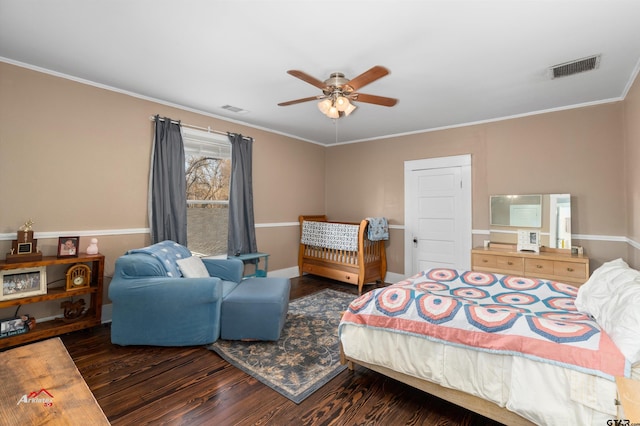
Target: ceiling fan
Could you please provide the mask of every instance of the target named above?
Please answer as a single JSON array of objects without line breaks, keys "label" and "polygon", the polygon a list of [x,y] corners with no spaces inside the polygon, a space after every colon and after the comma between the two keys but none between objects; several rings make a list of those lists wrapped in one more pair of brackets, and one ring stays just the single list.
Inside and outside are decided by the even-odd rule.
[{"label": "ceiling fan", "polygon": [[369,103],[388,107],[392,107],[397,103],[397,99],[361,93],[356,92],[361,88],[389,74],[388,70],[381,66],[374,66],[369,70],[350,80],[346,78],[343,73],[338,72],[332,73],[328,79],[321,81],[299,70],[289,70],[287,73],[308,83],[322,90],[322,95],[315,96],[279,103],[278,106],[286,106],[316,100],[321,100],[318,104],[318,108],[326,115],[330,118],[338,118],[349,115],[357,107],[351,102],[353,101]]}]

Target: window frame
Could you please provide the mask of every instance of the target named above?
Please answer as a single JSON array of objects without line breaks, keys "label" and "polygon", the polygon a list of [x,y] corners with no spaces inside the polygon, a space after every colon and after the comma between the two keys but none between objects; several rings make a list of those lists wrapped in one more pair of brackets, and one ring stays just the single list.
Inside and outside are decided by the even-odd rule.
[{"label": "window frame", "polygon": [[[185,165],[187,162],[187,158],[191,155],[201,155],[231,160],[231,143],[227,136],[205,130],[183,127],[182,131],[185,159]],[[229,205],[229,200],[191,200],[187,199],[187,206],[192,205]],[[202,256],[219,256],[224,253],[197,253],[193,253]],[[229,178],[229,187],[231,184],[231,175]],[[185,173],[185,179],[187,178]]]}]

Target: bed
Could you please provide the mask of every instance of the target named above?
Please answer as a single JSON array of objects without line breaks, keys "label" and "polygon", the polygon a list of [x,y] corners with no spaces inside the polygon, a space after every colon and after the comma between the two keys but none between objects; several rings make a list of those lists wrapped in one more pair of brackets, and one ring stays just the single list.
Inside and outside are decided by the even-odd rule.
[{"label": "bed", "polygon": [[384,288],[375,289],[360,296],[350,304],[339,325],[342,362],[352,368],[356,363],[505,424],[512,425],[604,425],[619,417],[615,377],[626,377],[640,381],[640,274],[619,259],[602,265],[581,288],[545,280],[479,272],[434,268]]},{"label": "bed", "polygon": [[298,262],[299,272],[301,276],[305,273],[321,276],[356,285],[361,295],[364,283],[373,283],[384,280],[387,266],[384,240],[388,237],[388,230],[377,232],[372,229],[371,219],[367,218],[358,223],[328,221],[326,215],[300,215],[299,219],[300,225],[300,241]]}]

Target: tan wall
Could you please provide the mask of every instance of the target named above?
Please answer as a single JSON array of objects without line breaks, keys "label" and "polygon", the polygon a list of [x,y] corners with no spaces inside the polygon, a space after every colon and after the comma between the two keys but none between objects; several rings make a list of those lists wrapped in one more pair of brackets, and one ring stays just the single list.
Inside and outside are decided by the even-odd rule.
[{"label": "tan wall", "polygon": [[[389,271],[403,275],[404,161],[471,153],[472,159],[473,201],[473,229],[488,230],[488,196],[493,193],[570,192],[573,197],[573,234],[626,237],[640,242],[640,172],[636,166],[640,160],[640,85],[637,81],[625,101],[510,120],[328,148],[123,94],[121,94],[0,62],[0,211],[0,233],[11,233],[29,218],[34,218],[36,233],[61,233],[88,230],[124,230],[148,227],[146,206],[148,170],[152,134],[151,115],[160,114],[190,124],[254,136],[254,187],[258,248],[270,254],[270,270],[296,267],[298,227],[279,225],[297,221],[298,214],[326,213],[331,219],[356,221],[367,216],[387,216],[393,228],[388,246]],[[627,257],[639,261],[638,251],[623,242],[588,240],[577,241],[593,259],[592,268],[613,257]],[[149,243],[146,234],[100,236],[100,249],[107,257],[106,275],[112,274],[114,259],[128,249]],[[44,254],[55,254],[56,237],[39,241]],[[10,241],[0,241],[0,256],[9,251]],[[474,245],[481,244],[486,235],[474,235]],[[89,236],[81,238],[81,249],[87,245]]]},{"label": "tan wall", "polygon": [[[261,130],[232,123],[157,103],[0,62],[0,201],[0,234],[13,233],[29,218],[33,218],[35,234],[73,235],[83,231],[112,231],[148,228],[147,209],[148,178],[153,127],[149,117],[158,114],[190,124],[254,137],[254,210],[257,224],[296,222],[302,212],[324,213],[324,147]],[[257,229],[258,249],[272,254],[268,264],[271,270],[293,267],[297,262],[298,226],[263,227]],[[147,234],[100,235],[100,251],[106,255],[106,275],[112,275],[115,259],[127,250],[149,244]],[[45,255],[56,255],[56,237],[39,239],[38,246]],[[11,241],[0,241],[0,258],[10,250]],[[80,246],[84,251],[91,236],[81,237]]]},{"label": "tan wall", "polygon": [[[623,103],[613,103],[459,128],[328,148],[327,160],[327,215],[334,220],[353,220],[368,216],[386,216],[392,225],[404,225],[404,161],[464,154],[472,154],[473,230],[489,230],[488,203],[490,194],[567,193],[572,194],[573,234],[624,237],[626,233],[625,176],[623,167],[624,153],[622,118]],[[613,257],[626,256],[627,243],[603,243],[575,240],[574,244],[582,244],[592,260],[592,268]],[[390,272],[404,273],[403,243],[394,241],[388,247]],[[403,240],[403,229],[396,229],[391,237]],[[480,245],[486,236],[474,235],[474,245]]]},{"label": "tan wall", "polygon": [[625,198],[627,202],[627,211],[628,237],[634,242],[634,247],[630,247],[629,252],[629,263],[636,268],[640,268],[640,247],[640,233],[640,125],[640,77],[636,77],[635,82],[626,97],[624,103],[625,112],[624,117],[625,143],[625,178],[628,184]]},{"label": "tan wall", "polygon": [[[472,153],[472,184],[485,179],[485,145],[486,133],[476,126],[433,132],[352,144],[342,145],[328,148],[326,176],[327,184],[327,215],[332,220],[356,221],[369,216],[385,216],[391,225],[404,225],[404,161]],[[389,241],[386,246],[388,266],[389,272],[404,274],[404,230],[392,228]],[[477,195],[474,190],[474,204]]]}]

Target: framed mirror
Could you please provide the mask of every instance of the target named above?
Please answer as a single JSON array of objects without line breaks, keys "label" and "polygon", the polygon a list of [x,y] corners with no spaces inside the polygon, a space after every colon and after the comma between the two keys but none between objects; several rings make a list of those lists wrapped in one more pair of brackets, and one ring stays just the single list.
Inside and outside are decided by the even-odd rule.
[{"label": "framed mirror", "polygon": [[518,230],[522,229],[540,232],[540,244],[549,248],[571,249],[571,194],[515,194],[513,195],[496,195],[490,196],[490,238],[492,242],[516,244]]},{"label": "framed mirror", "polygon": [[490,197],[490,224],[493,226],[524,227],[539,228],[542,226],[542,195],[500,195]]}]

